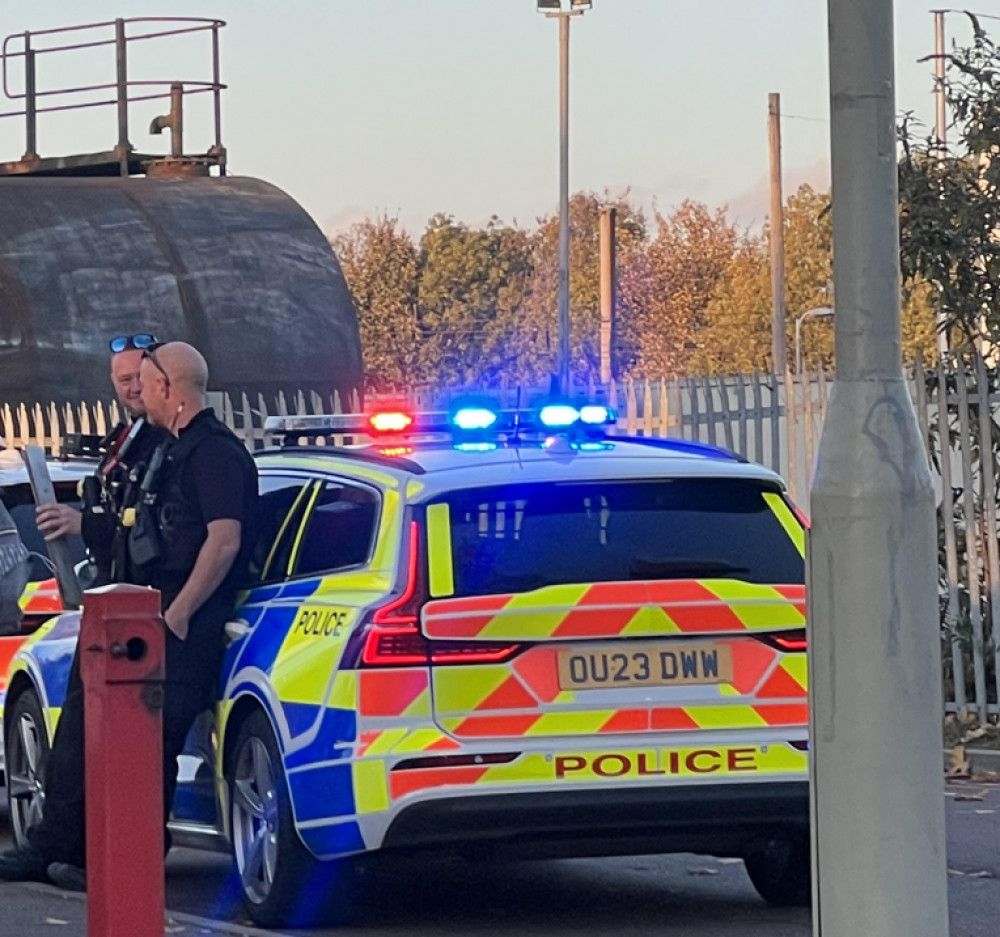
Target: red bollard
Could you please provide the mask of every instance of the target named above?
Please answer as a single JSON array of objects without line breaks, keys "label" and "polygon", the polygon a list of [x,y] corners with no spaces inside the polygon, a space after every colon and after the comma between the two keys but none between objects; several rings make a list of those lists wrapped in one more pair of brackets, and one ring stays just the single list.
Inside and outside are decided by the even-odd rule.
[{"label": "red bollard", "polygon": [[88,933],[91,937],[162,937],[164,930],[164,859],[162,753],[162,722],[165,639],[158,591],[127,585],[112,585],[86,592],[80,634],[80,660],[85,702],[85,757],[87,849]]}]

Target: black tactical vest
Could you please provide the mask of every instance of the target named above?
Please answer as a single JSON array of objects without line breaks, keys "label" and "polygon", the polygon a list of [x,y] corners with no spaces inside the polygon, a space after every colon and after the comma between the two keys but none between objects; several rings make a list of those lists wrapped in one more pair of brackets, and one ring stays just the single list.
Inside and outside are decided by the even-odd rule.
[{"label": "black tactical vest", "polygon": [[159,539],[159,558],[135,570],[135,582],[159,589],[167,606],[183,586],[191,572],[207,536],[207,525],[198,506],[189,495],[191,483],[187,477],[188,465],[191,455],[199,444],[208,437],[216,436],[245,457],[245,447],[215,415],[209,408],[200,413],[181,433],[180,437],[169,446],[155,484],[155,499],[150,507]]}]

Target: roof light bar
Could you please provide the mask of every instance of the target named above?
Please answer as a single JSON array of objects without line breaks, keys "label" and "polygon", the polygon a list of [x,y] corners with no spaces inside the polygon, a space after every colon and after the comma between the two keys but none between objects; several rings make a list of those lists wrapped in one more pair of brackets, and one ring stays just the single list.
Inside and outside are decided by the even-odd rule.
[{"label": "roof light bar", "polygon": [[542,407],[538,415],[539,420],[544,427],[551,429],[568,428],[580,420],[580,412],[577,408],[567,404],[549,404]]},{"label": "roof light bar", "polygon": [[321,435],[336,433],[348,433],[365,432],[366,428],[362,423],[363,417],[352,414],[318,414],[314,415],[284,416],[266,417],[264,427],[265,432],[279,434]]},{"label": "roof light bar", "polygon": [[414,422],[413,416],[403,411],[384,411],[373,413],[369,418],[370,427],[376,434],[402,433],[408,430]]},{"label": "roof light bar", "polygon": [[497,450],[497,443],[486,441],[471,441],[469,442],[459,442],[454,445],[454,450],[462,452],[488,452]]},{"label": "roof light bar", "polygon": [[286,445],[291,444],[299,437],[314,437],[335,435],[389,437],[388,445],[396,445],[392,437],[408,438],[423,435],[446,434],[460,442],[495,440],[499,435],[537,432],[554,433],[581,433],[588,436],[603,435],[604,427],[614,425],[617,419],[615,410],[603,404],[550,402],[535,410],[502,410],[484,402],[473,401],[459,405],[450,411],[411,412],[399,407],[380,410],[370,414],[322,414],[267,417],[264,427],[266,432],[285,437]]},{"label": "roof light bar", "polygon": [[487,431],[494,427],[499,418],[499,414],[495,411],[485,407],[475,406],[468,406],[457,409],[452,418],[452,423],[458,429],[464,431]]},{"label": "roof light bar", "polygon": [[301,436],[321,436],[337,434],[356,435],[383,435],[449,432],[452,428],[447,413],[437,412],[409,413],[396,409],[366,414],[326,414],[268,417],[265,421],[264,428],[266,432],[290,437]]},{"label": "roof light bar", "polygon": [[616,415],[614,410],[608,406],[596,404],[589,404],[581,407],[579,412],[581,422],[589,426],[598,426],[616,423]]}]

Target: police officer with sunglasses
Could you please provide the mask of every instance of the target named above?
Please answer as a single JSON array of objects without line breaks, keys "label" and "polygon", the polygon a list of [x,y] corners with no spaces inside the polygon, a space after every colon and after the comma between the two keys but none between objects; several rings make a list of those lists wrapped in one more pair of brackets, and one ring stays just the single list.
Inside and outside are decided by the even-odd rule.
[{"label": "police officer with sunglasses", "polygon": [[[128,422],[115,428],[105,441],[106,451],[93,476],[84,481],[84,504],[82,512],[64,504],[38,505],[36,524],[48,542],[64,535],[81,535],[96,569],[96,586],[130,579],[127,558],[127,530],[121,522],[122,514],[138,498],[138,489],[148,463],[169,434],[148,422],[141,396],[140,367],[146,349],[156,344],[151,333],[117,336],[111,340],[111,379],[119,402],[128,415]],[[71,667],[67,692],[46,766],[46,804],[42,820],[29,831],[27,847],[0,853],[0,880],[51,880],[66,887],[82,887],[81,877],[70,867],[68,881],[59,881],[47,873],[49,863],[80,863],[84,845],[84,830],[75,819],[83,814],[84,792],[84,745],[83,694],[77,646]]]},{"label": "police officer with sunglasses", "polygon": [[149,424],[140,395],[139,372],[144,350],[155,343],[154,335],[146,333],[113,337],[110,342],[112,383],[118,400],[128,416],[128,422],[116,426],[104,441],[105,454],[94,475],[84,483],[84,508],[81,512],[66,504],[48,504],[37,507],[37,527],[48,542],[67,535],[82,536],[96,569],[95,586],[125,580],[124,538],[119,519],[137,493],[139,476],[165,434]]}]

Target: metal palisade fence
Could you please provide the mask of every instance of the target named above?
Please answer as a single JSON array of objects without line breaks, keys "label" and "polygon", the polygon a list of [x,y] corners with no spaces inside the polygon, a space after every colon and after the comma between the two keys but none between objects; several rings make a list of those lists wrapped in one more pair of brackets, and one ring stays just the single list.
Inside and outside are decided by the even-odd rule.
[{"label": "metal palisade fence", "polygon": [[[947,710],[973,710],[983,720],[1000,712],[1000,549],[997,538],[997,451],[1000,447],[1000,428],[994,418],[1000,399],[998,376],[977,355],[970,363],[961,360],[929,370],[915,368],[907,375],[939,501],[941,633]],[[808,513],[808,496],[833,376],[821,371],[796,376],[763,374],[624,381],[582,389],[593,399],[605,400],[618,410],[618,435],[678,438],[720,446],[774,469],[786,479],[791,497]],[[109,400],[71,405],[7,405],[0,401],[0,440],[6,446],[41,445],[58,457],[68,433],[105,433],[121,418],[118,406]],[[274,444],[264,427],[265,418],[276,415],[358,412],[362,406],[356,395],[344,405],[338,396],[299,391],[286,395],[212,394],[216,411],[251,450]],[[403,396],[416,409],[437,409],[468,393],[468,389],[421,388]],[[506,408],[540,397],[543,391],[507,388],[489,394]],[[325,441],[343,443],[340,436]]]}]

